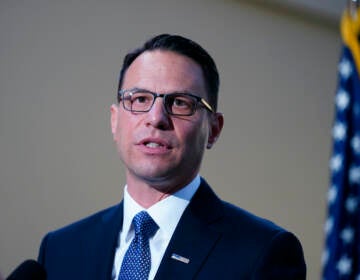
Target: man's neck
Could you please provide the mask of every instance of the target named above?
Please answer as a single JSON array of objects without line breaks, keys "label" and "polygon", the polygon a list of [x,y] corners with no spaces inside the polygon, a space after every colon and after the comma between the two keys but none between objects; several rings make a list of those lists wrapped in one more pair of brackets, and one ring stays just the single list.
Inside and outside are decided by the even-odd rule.
[{"label": "man's neck", "polygon": [[147,209],[156,203],[172,194],[167,193],[164,193],[153,188],[149,186],[146,186],[140,187],[137,185],[135,186],[131,184],[127,184],[127,189],[129,194],[138,204]]},{"label": "man's neck", "polygon": [[195,178],[190,178],[189,180],[185,181],[181,184],[177,184],[177,185],[170,181],[166,183],[165,182],[157,183],[149,182],[142,180],[136,180],[131,176],[127,176],[127,190],[129,194],[138,204],[147,209],[153,205],[169,196],[181,189],[191,182]]}]

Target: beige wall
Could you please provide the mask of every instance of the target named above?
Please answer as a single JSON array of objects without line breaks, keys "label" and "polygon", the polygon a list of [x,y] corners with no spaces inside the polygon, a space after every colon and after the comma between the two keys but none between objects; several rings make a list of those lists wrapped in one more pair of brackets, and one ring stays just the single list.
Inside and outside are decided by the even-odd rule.
[{"label": "beige wall", "polygon": [[122,198],[123,172],[112,142],[109,124],[109,106],[115,99],[116,80],[124,54],[152,35],[164,32],[179,33],[194,39],[207,48],[217,62],[222,79],[220,109],[225,114],[225,126],[223,134],[214,149],[208,152],[201,172],[213,186],[220,196],[259,215],[269,218],[296,233],[303,243],[309,272],[308,279],[319,279],[328,174],[328,160],[331,148],[330,135],[333,112],[333,100],[336,84],[336,68],[340,47],[338,29],[318,22],[310,22],[300,16],[288,15],[242,1],[221,0],[153,0],[53,1],[43,0],[23,1],[1,0],[0,5],[0,181],[0,270],[5,276],[25,258],[36,258],[41,237],[48,231],[118,202]]}]

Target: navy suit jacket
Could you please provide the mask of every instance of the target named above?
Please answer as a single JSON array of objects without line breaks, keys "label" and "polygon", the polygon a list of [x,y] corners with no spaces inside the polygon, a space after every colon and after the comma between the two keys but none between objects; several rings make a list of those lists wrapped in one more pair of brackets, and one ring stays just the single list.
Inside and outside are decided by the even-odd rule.
[{"label": "navy suit jacket", "polygon": [[[297,238],[291,233],[279,227],[271,222],[255,216],[237,207],[219,199],[203,179],[201,184],[182,216],[165,253],[155,277],[156,280],[183,279],[199,279],[203,280],[220,279],[224,280],[231,279],[305,279],[306,269],[302,248]],[[47,280],[69,280],[73,279],[100,280],[110,280],[112,276],[113,261],[123,217],[123,202],[59,230],[48,233],[42,241],[38,260],[46,269],[48,276]],[[190,260],[188,264],[171,258],[173,252]]]}]

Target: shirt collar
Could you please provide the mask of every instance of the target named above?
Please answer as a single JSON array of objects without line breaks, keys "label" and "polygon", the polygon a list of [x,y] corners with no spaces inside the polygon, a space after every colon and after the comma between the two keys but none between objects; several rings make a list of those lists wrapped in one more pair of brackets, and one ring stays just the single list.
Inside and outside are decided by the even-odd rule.
[{"label": "shirt collar", "polygon": [[123,231],[125,239],[129,238],[129,233],[132,229],[132,221],[134,216],[139,212],[144,210],[148,212],[162,231],[168,235],[172,235],[185,209],[200,185],[200,177],[198,174],[188,185],[171,195],[153,205],[149,208],[145,209],[136,202],[130,195],[127,190],[127,186],[124,187],[124,215],[122,231]]}]

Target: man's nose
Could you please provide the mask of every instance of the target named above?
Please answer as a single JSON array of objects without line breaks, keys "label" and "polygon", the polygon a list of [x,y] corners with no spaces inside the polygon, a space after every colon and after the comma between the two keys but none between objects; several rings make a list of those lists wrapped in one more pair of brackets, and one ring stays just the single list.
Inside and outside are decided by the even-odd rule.
[{"label": "man's nose", "polygon": [[156,98],[152,107],[148,113],[147,114],[147,124],[160,129],[165,130],[170,128],[171,126],[171,119],[169,115],[166,111],[164,104],[163,97],[159,97],[157,98]]}]

